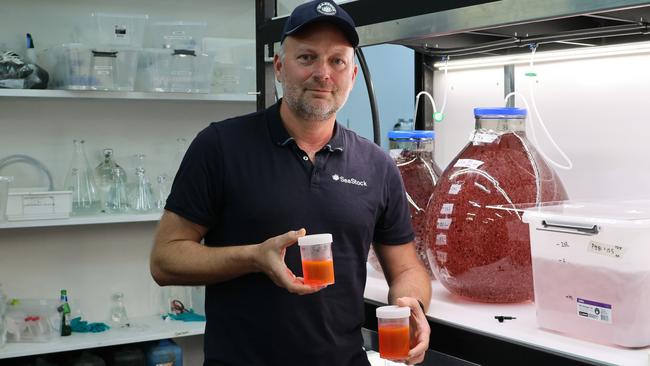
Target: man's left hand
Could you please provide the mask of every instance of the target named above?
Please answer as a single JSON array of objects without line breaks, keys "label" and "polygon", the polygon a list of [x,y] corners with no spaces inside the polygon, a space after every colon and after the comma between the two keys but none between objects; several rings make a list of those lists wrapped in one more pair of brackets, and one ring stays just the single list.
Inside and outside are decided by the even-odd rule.
[{"label": "man's left hand", "polygon": [[417,299],[410,297],[401,297],[396,300],[398,306],[407,306],[411,308],[410,323],[410,330],[411,348],[408,354],[408,358],[404,360],[406,364],[411,365],[421,363],[424,359],[426,350],[428,349],[430,334],[431,330],[425,314],[422,309]]}]

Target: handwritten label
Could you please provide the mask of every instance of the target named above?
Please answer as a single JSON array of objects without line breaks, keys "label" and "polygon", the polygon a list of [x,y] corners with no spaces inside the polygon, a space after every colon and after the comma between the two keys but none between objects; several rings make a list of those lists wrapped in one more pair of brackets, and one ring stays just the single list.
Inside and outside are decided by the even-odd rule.
[{"label": "handwritten label", "polygon": [[439,246],[447,245],[447,238],[446,234],[443,234],[441,233],[436,235],[436,245],[441,245]]},{"label": "handwritten label", "polygon": [[462,185],[460,184],[452,184],[450,187],[449,191],[448,193],[452,195],[457,195],[460,191],[462,187]]},{"label": "handwritten label", "polygon": [[626,249],[619,245],[612,245],[598,242],[594,241],[590,241],[588,245],[588,251],[592,253],[608,256],[614,258],[622,258],[625,253]]},{"label": "handwritten label", "polygon": [[448,215],[452,214],[453,210],[454,204],[450,203],[446,203],[442,205],[442,207],[440,213],[444,215]]},{"label": "handwritten label", "polygon": [[495,141],[499,136],[499,135],[491,133],[485,133],[475,132],[471,134],[470,135],[470,141],[474,143],[474,144],[485,143],[491,143]]},{"label": "handwritten label", "polygon": [[482,165],[484,164],[484,162],[479,160],[469,159],[458,159],[456,163],[455,162],[454,167],[464,167],[472,169],[476,169]]},{"label": "handwritten label", "polygon": [[437,229],[442,230],[448,230],[452,222],[452,219],[450,218],[439,218],[437,221]]}]

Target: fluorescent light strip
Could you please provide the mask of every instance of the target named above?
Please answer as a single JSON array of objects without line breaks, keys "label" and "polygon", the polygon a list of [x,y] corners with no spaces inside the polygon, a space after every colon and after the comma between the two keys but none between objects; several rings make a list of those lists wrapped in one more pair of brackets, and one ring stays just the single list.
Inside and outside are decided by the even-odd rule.
[{"label": "fluorescent light strip", "polygon": [[[584,48],[558,51],[535,52],[534,63],[574,60],[589,58],[650,53],[650,42],[641,42],[628,44],[609,46],[596,46]],[[434,67],[441,71],[448,70],[456,70],[480,68],[518,64],[526,64],[530,62],[530,53],[516,55],[488,57],[479,57],[472,59],[454,61],[453,59],[447,62],[442,61],[434,63]]]}]

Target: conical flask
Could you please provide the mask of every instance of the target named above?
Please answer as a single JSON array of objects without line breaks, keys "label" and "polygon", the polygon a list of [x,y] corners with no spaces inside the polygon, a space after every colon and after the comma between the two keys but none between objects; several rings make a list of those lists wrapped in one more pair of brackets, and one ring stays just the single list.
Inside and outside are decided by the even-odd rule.
[{"label": "conical flask", "polygon": [[109,191],[113,185],[113,178],[115,173],[114,168],[120,170],[120,178],[124,184],[126,181],[126,171],[116,163],[113,157],[113,149],[109,148],[106,148],[102,151],[103,155],[103,159],[99,165],[95,168],[96,180],[98,187],[99,197],[101,202],[101,206],[103,210],[107,209]]},{"label": "conical flask", "polygon": [[155,201],[151,185],[146,175],[146,171],[144,167],[144,161],[145,155],[140,154],[135,157],[138,161],[138,165],[135,170],[137,184],[134,188],[131,197],[131,210],[141,213],[145,213],[151,211],[155,206]]},{"label": "conical flask", "polygon": [[129,207],[127,192],[126,181],[123,177],[125,173],[123,169],[118,166],[112,169],[111,181],[107,195],[105,206],[108,211],[112,213],[123,213],[128,211]]},{"label": "conical flask", "polygon": [[73,214],[91,214],[98,213],[100,209],[100,203],[94,179],[94,173],[89,164],[85,151],[85,140],[73,140],[74,148],[73,156],[68,173],[65,180],[65,189],[72,191],[72,208]]}]

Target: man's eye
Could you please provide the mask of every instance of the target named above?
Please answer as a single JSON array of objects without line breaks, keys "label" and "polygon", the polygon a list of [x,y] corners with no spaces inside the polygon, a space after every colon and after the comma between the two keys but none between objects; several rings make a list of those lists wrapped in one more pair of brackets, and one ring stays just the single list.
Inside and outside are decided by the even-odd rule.
[{"label": "man's eye", "polygon": [[304,61],[309,61],[313,60],[313,56],[311,55],[299,55],[298,58],[299,60]]}]

